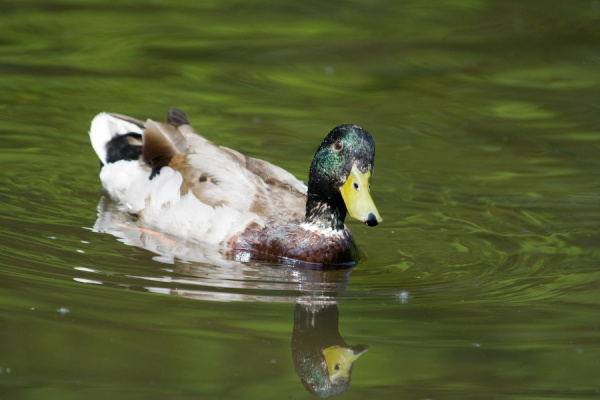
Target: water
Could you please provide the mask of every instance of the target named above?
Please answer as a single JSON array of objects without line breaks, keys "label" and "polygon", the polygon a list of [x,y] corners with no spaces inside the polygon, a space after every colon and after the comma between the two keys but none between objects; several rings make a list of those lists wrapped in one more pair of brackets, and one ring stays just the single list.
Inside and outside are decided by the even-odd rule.
[{"label": "water", "polygon": [[[599,239],[600,63],[600,3],[596,1],[478,1],[243,2],[129,1],[118,4],[101,1],[6,1],[1,5],[0,60],[0,164],[0,399],[308,399],[325,372],[316,367],[304,368],[324,346],[369,346],[355,363],[349,385],[341,385],[347,399],[589,399],[600,397]],[[170,105],[185,109],[197,129],[216,142],[280,165],[305,181],[310,160],[323,135],[340,123],[358,123],[374,135],[377,144],[376,173],[371,190],[384,222],[374,229],[348,221],[364,256],[353,270],[307,271],[279,265],[233,264],[215,258],[208,262],[162,252],[150,242],[134,243],[122,237],[96,231],[98,208],[110,207],[99,186],[98,162],[86,136],[92,116],[103,110],[161,119]]]}]

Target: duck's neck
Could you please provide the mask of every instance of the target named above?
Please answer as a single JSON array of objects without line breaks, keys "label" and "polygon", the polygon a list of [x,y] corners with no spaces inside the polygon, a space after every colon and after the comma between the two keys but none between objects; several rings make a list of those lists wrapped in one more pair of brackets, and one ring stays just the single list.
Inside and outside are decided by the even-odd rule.
[{"label": "duck's neck", "polygon": [[322,230],[344,231],[344,222],[346,215],[346,209],[340,195],[339,199],[333,198],[324,198],[309,191],[307,198],[305,219],[305,223]]}]

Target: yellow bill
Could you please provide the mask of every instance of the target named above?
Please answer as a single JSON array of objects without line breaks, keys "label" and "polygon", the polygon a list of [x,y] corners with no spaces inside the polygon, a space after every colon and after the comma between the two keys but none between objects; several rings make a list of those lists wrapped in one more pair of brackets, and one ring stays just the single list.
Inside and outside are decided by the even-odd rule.
[{"label": "yellow bill", "polygon": [[350,215],[354,218],[365,223],[369,226],[375,226],[383,220],[377,210],[369,192],[369,185],[371,174],[370,168],[364,175],[354,164],[348,178],[340,190],[347,209]]},{"label": "yellow bill", "polygon": [[323,350],[328,370],[329,376],[331,382],[343,377],[348,378],[350,374],[350,370],[355,360],[367,350],[367,348],[361,351],[356,352],[351,348],[342,347],[337,345],[334,345]]}]

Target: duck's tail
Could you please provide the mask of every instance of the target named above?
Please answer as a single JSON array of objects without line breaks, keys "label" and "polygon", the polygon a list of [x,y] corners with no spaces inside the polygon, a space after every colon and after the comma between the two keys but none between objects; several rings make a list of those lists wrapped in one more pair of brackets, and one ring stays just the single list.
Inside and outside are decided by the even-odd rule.
[{"label": "duck's tail", "polygon": [[116,114],[111,114],[103,112],[99,114],[93,119],[89,133],[92,145],[103,165],[121,160],[131,160],[138,159],[142,153],[142,140],[143,122],[127,117]]}]

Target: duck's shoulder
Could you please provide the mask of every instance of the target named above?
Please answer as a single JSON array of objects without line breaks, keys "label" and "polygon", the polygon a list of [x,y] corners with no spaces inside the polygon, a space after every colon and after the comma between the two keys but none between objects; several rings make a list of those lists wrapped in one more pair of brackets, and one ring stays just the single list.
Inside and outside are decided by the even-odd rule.
[{"label": "duck's shoulder", "polygon": [[352,263],[358,258],[358,254],[354,239],[349,230],[345,227],[341,230],[335,230],[327,228],[323,228],[304,222],[292,222],[281,224],[268,224],[264,226],[256,224],[251,224],[241,233],[232,237],[227,243],[234,253],[249,252],[251,258],[263,260],[277,260],[283,258],[297,260],[309,263],[326,264],[341,264]]}]

